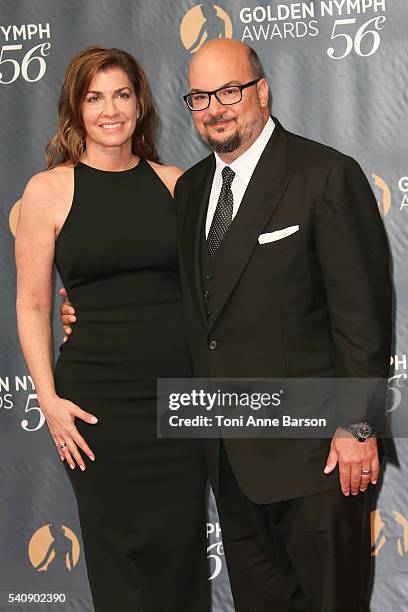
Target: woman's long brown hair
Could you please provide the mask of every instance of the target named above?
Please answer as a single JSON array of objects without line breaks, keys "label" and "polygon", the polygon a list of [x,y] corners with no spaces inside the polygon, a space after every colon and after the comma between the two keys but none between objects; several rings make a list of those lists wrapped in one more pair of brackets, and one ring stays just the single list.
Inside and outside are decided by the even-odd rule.
[{"label": "woman's long brown hair", "polygon": [[132,152],[153,161],[159,161],[155,143],[155,132],[158,125],[158,116],[146,75],[142,67],[132,55],[119,49],[91,46],[80,51],[73,58],[66,71],[60,95],[58,107],[58,126],[56,134],[47,145],[45,155],[49,169],[61,163],[71,163],[76,166],[85,152],[86,144],[86,133],[82,118],[82,107],[91,81],[95,74],[99,71],[114,67],[120,67],[126,73],[133,87],[137,100],[139,116],[132,139]]}]

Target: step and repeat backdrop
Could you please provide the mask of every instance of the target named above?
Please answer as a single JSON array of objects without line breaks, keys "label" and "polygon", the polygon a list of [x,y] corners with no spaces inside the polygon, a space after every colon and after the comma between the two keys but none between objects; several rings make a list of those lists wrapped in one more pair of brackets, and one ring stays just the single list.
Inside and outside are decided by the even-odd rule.
[{"label": "step and repeat backdrop", "polygon": [[[207,40],[221,36],[237,38],[253,46],[263,62],[272,93],[272,111],[287,129],[338,148],[359,160],[375,192],[392,248],[395,289],[395,340],[392,375],[395,398],[408,375],[408,203],[407,106],[408,58],[407,45],[408,5],[406,0],[327,0],[289,1],[223,0],[198,2],[185,0],[2,0],[0,7],[0,198],[1,210],[0,243],[1,339],[0,350],[0,610],[59,610],[81,612],[93,612],[74,494],[39,408],[35,390],[21,354],[16,330],[14,238],[21,194],[30,175],[45,168],[44,147],[55,131],[57,100],[64,72],[71,57],[80,49],[91,44],[122,48],[136,55],[147,71],[160,115],[159,150],[162,161],[187,168],[209,153],[196,135],[181,95],[187,92],[187,66],[194,53]],[[408,609],[408,442],[402,438],[395,441],[398,459],[387,463],[372,521],[372,555],[374,568],[372,611],[401,612]],[[234,610],[228,583],[219,521],[210,495],[208,526],[209,579],[212,587],[214,612],[230,612]],[[53,315],[55,350],[62,340],[62,331],[58,321],[59,299],[56,292]],[[403,403],[394,402],[393,409],[404,410]]]}]

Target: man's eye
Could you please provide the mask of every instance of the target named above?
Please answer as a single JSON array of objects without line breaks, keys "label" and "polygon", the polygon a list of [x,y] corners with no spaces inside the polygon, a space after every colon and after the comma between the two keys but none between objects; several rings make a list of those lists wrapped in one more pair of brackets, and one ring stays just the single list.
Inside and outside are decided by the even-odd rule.
[{"label": "man's eye", "polygon": [[228,88],[223,90],[222,89],[222,94],[228,96],[236,94],[237,89],[235,88]]},{"label": "man's eye", "polygon": [[197,101],[197,102],[205,100],[207,97],[207,95],[205,94],[196,94],[192,96],[193,101]]}]

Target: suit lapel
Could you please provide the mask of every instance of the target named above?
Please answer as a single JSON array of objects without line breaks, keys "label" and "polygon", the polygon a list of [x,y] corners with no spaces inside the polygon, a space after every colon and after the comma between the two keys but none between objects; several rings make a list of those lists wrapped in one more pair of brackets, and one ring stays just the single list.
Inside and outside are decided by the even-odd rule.
[{"label": "suit lapel", "polygon": [[[275,118],[275,129],[255,169],[236,215],[216,255],[216,273],[212,282],[212,305],[211,329],[239,279],[256,245],[258,237],[274,212],[291,178],[293,171],[286,168],[286,132]],[[197,280],[201,283],[200,270],[197,274]],[[198,245],[200,233],[196,238]]]},{"label": "suit lapel", "polygon": [[193,188],[189,192],[181,238],[181,259],[187,281],[197,308],[200,311],[203,322],[207,325],[207,320],[202,295],[201,266],[200,258],[201,236],[205,222],[208,204],[215,168],[215,159],[212,154],[204,162],[200,174],[196,177]]}]

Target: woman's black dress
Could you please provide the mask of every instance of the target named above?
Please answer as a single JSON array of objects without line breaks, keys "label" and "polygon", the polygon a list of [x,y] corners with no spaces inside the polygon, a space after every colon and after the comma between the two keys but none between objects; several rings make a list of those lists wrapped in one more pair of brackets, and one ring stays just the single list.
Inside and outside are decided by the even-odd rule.
[{"label": "woman's black dress", "polygon": [[74,170],[75,187],[72,207],[56,242],[56,266],[78,317],[72,334],[62,346],[54,373],[57,393],[98,417],[98,423],[92,426],[77,418],[75,424],[97,457],[94,463],[81,451],[87,467],[86,471],[67,469],[76,494],[89,580],[96,612],[208,612],[205,526],[205,490],[206,476],[202,442],[198,440],[157,439],[156,434],[156,378],[191,377],[191,364],[183,317],[177,261],[177,221],[172,197],[149,163],[142,158],[136,167],[122,172],[102,171],[81,163]]}]

